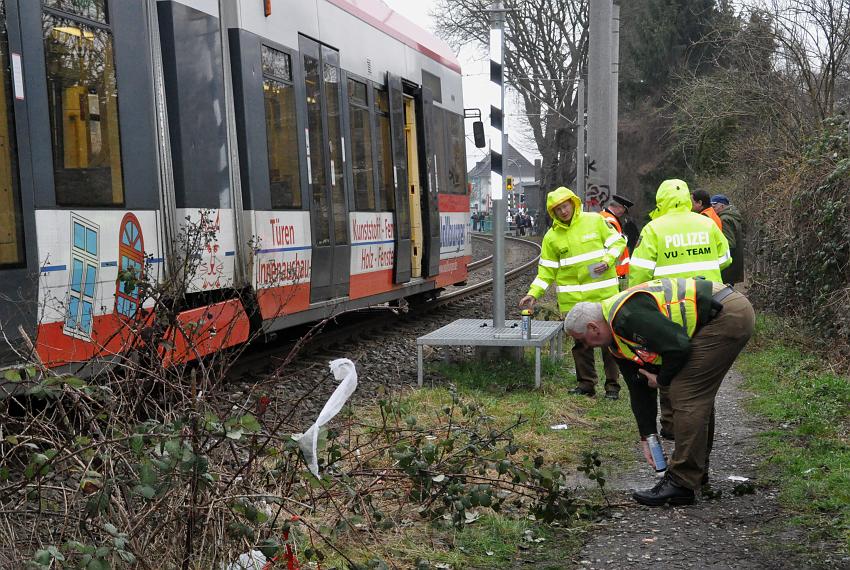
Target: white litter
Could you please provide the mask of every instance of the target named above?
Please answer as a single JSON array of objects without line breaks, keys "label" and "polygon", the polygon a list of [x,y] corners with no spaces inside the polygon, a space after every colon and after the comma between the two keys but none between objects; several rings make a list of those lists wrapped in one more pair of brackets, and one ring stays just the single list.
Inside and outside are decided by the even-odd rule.
[{"label": "white litter", "polygon": [[225,570],[262,570],[267,563],[267,559],[263,553],[257,550],[253,550],[249,552],[241,554],[238,560],[226,566],[222,565]]},{"label": "white litter", "polygon": [[734,475],[729,475],[728,480],[736,482],[745,482],[751,480],[747,477],[740,476]]},{"label": "white litter", "polygon": [[570,427],[566,424],[555,424],[557,425],[552,425],[550,429],[555,430],[565,430],[569,428]]},{"label": "white litter", "polygon": [[318,468],[317,447],[320,428],[329,422],[342,408],[354,392],[357,386],[357,375],[354,363],[350,359],[335,359],[330,362],[330,369],[336,380],[342,380],[322,409],[315,423],[303,435],[294,435],[293,439],[297,441],[310,471],[318,478],[320,477]]}]

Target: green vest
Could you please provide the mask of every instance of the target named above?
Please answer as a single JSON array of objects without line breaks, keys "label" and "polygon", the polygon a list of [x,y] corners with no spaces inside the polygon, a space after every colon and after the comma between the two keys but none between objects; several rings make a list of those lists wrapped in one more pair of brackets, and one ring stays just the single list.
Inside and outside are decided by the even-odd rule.
[{"label": "green vest", "polygon": [[613,322],[619,310],[626,301],[636,294],[648,294],[654,299],[660,312],[673,322],[683,327],[690,338],[696,332],[697,318],[696,281],[692,279],[679,278],[677,279],[660,279],[647,282],[631,288],[608,299],[601,303],[604,317],[612,331],[615,347],[608,347],[614,356],[632,361],[640,365],[650,364],[660,366],[662,362],[661,356],[648,350],[642,344],[620,336],[614,331]]},{"label": "green vest", "polygon": [[731,263],[728,243],[721,231],[710,218],[691,212],[680,212],[676,211],[660,216],[645,226],[638,245],[632,254],[630,262],[630,286],[654,279],[662,278],[701,277],[711,282],[722,283],[721,270]]}]

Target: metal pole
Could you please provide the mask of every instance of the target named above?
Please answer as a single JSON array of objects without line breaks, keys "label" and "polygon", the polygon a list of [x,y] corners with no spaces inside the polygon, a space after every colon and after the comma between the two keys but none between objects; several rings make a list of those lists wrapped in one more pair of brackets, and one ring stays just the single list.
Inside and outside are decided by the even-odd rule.
[{"label": "metal pole", "polygon": [[586,133],[586,121],[585,106],[586,84],[583,78],[578,83],[577,123],[576,132],[577,141],[576,148],[577,186],[576,191],[582,200],[582,203],[586,201],[587,188],[586,185],[586,151],[585,147]]},{"label": "metal pole", "polygon": [[618,155],[618,96],[620,29],[620,6],[616,0],[613,5],[612,24],[611,57],[612,55],[610,94],[611,92],[610,107],[611,116],[610,123],[610,175],[609,180],[610,196],[614,195],[617,191]]},{"label": "metal pole", "polygon": [[503,159],[503,153],[507,152],[507,138],[504,131],[504,101],[505,97],[503,56],[504,52],[504,37],[505,15],[503,2],[495,2],[491,10],[490,54],[491,64],[491,86],[494,86],[493,101],[491,108],[491,189],[495,212],[495,218],[493,226],[494,252],[493,295],[493,327],[504,328],[505,312],[505,285],[504,276],[505,272],[504,247],[505,219],[506,213],[504,200],[505,188],[504,169],[507,165]]},{"label": "metal pole", "polygon": [[611,109],[611,52],[613,4],[612,0],[590,0],[590,7],[588,69],[587,115],[587,157],[589,168],[587,184],[588,192],[585,208],[589,210],[599,210],[602,206],[601,202],[610,187],[611,171],[610,154],[611,150],[610,133]]}]

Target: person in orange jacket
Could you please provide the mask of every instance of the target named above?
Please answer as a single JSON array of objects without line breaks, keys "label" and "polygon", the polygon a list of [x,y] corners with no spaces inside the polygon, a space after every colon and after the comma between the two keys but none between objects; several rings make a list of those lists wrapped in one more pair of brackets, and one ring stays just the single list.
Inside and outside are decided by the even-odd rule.
[{"label": "person in orange jacket", "polygon": [[706,216],[712,219],[718,227],[718,228],[722,230],[722,221],[717,213],[711,204],[709,194],[706,190],[700,189],[696,189],[691,193],[692,207],[692,211]]},{"label": "person in orange jacket", "polygon": [[[621,219],[634,204],[632,201],[625,197],[615,194],[600,214],[611,224],[618,233],[624,235]],[[630,253],[627,246],[618,259],[616,266],[616,272],[619,277],[624,277],[628,275],[630,258]]]}]

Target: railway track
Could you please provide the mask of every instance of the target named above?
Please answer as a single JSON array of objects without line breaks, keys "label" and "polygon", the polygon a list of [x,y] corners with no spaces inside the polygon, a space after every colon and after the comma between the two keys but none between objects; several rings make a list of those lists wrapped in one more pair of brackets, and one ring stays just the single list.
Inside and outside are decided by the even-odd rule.
[{"label": "railway track", "polygon": [[[466,312],[472,302],[480,305],[480,298],[488,293],[492,287],[492,277],[442,293],[439,297],[421,303],[405,304],[395,307],[374,307],[341,313],[319,325],[320,333],[314,335],[305,343],[302,337],[273,342],[246,353],[234,366],[230,375],[243,378],[260,376],[276,363],[281,364],[294,349],[298,348],[298,356],[289,363],[296,368],[313,368],[315,363],[320,361],[324,365],[329,357],[338,357],[352,352],[352,344],[387,333],[398,336],[415,334],[408,329],[435,325],[441,321],[447,321]],[[506,236],[506,241],[526,251],[524,259],[505,274],[506,283],[524,275],[537,264],[541,246],[528,240]],[[493,256],[491,255],[469,264],[470,275],[488,269],[492,264]],[[473,234],[475,240],[493,242],[490,238]],[[309,334],[316,328],[302,331]]]}]

